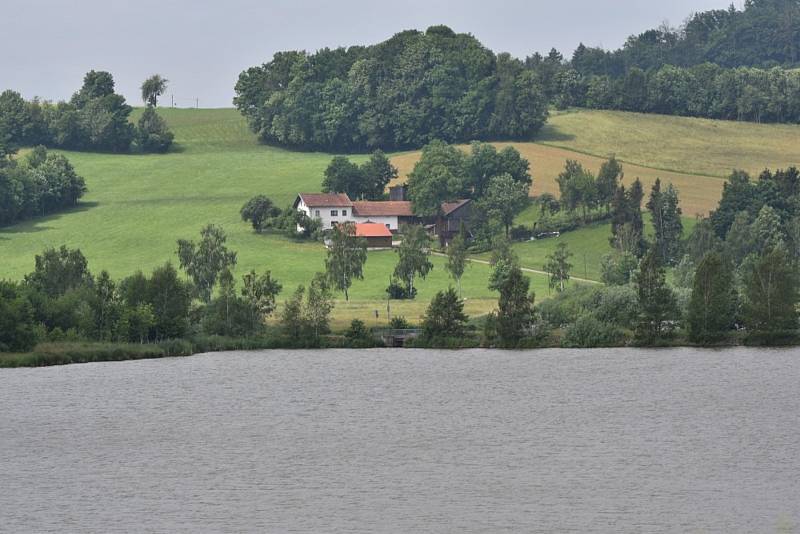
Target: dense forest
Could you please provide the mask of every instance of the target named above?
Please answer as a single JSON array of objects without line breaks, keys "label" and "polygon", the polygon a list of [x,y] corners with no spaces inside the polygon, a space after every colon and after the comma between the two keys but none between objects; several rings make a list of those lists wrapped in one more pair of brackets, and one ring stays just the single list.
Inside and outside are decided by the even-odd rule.
[{"label": "dense forest", "polygon": [[457,143],[474,140],[531,139],[545,123],[548,106],[607,109],[758,122],[800,122],[800,70],[795,69],[800,63],[800,0],[747,0],[743,9],[713,10],[694,14],[677,30],[666,25],[629,37],[622,48],[612,51],[580,44],[569,61],[554,48],[546,57],[536,53],[522,60],[490,51],[471,35],[457,34],[445,26],[430,27],[426,32],[404,31],[377,45],[320,50],[315,53],[291,51],[277,53],[270,62],[247,70],[239,76],[234,102],[263,142],[307,149],[356,150],[418,148],[436,139]]},{"label": "dense forest", "polygon": [[102,71],[90,71],[85,75],[83,85],[68,101],[55,104],[34,99],[27,102],[17,91],[9,90],[0,93],[0,143],[10,149],[39,145],[63,149],[108,152],[166,152],[172,144],[173,136],[165,122],[155,111],[157,97],[164,91],[166,81],[157,76],[148,79],[142,86],[142,95],[147,107],[136,125],[131,123],[130,118],[133,108],[127,104],[125,98],[115,92],[115,84],[112,74]]},{"label": "dense forest", "polygon": [[335,150],[391,149],[419,147],[433,140],[456,142],[486,139],[530,139],[541,127],[547,118],[547,102],[535,72],[526,68],[523,62],[506,54],[496,55],[470,35],[455,33],[445,26],[435,26],[424,32],[406,30],[375,46],[325,49],[312,54],[296,51],[277,53],[270,62],[243,72],[236,85],[235,105],[247,118],[252,129],[266,142],[296,147]]},{"label": "dense forest", "polygon": [[629,37],[621,49],[610,51],[580,44],[569,62],[555,49],[546,57],[536,54],[526,59],[526,65],[538,73],[549,99],[559,107],[573,106],[759,122],[800,122],[800,71],[793,69],[800,65],[800,0],[747,0],[742,9],[713,10],[694,14],[677,30],[666,25]]}]

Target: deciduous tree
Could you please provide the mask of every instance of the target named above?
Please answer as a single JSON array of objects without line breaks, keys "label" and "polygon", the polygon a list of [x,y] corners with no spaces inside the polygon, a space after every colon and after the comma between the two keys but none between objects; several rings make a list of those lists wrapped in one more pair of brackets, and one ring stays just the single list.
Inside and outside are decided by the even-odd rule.
[{"label": "deciduous tree", "polygon": [[328,249],[326,263],[326,272],[328,279],[335,289],[343,291],[347,300],[350,300],[348,291],[354,279],[363,280],[363,267],[367,259],[367,244],[365,239],[356,237],[356,229],[355,224],[349,222],[337,226],[331,234],[331,241]]}]

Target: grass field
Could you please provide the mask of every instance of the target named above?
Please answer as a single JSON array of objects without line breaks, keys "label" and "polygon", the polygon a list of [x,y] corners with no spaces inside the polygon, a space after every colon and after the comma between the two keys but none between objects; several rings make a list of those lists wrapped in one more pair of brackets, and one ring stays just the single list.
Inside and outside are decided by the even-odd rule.
[{"label": "grass field", "polygon": [[[747,170],[755,176],[765,168],[777,168],[800,164],[800,125],[767,125],[606,111],[580,110],[554,113],[535,143],[495,143],[499,147],[510,145],[518,149],[531,163],[531,171],[534,178],[533,196],[546,192],[558,194],[558,187],[555,179],[562,170],[566,159],[575,159],[595,173],[609,156],[614,155],[623,162],[626,184],[639,177],[648,191],[657,177],[679,189],[683,211],[686,216],[704,215],[714,209],[720,197],[724,180],[735,167]],[[395,156],[394,161],[403,177],[410,172],[419,156],[418,151]]]},{"label": "grass field", "polygon": [[[177,150],[167,155],[119,155],[67,153],[79,173],[86,178],[89,191],[78,209],[0,229],[0,278],[19,279],[33,268],[33,256],[48,246],[66,245],[82,249],[95,273],[106,268],[116,279],[175,259],[176,239],[197,237],[201,227],[209,222],[221,225],[228,234],[230,247],[239,253],[238,271],[270,269],[288,291],[323,269],[325,251],[319,243],[296,243],[281,237],[258,235],[239,219],[238,209],[249,197],[263,192],[282,205],[290,203],[297,192],[318,190],[330,154],[296,152],[259,145],[236,110],[161,110],[176,134]],[[725,123],[603,112],[583,111],[555,115],[538,143],[514,143],[531,162],[536,192],[555,191],[554,180],[567,158],[578,159],[595,171],[603,159],[566,148],[603,156],[614,152],[625,161],[626,181],[640,175],[648,185],[657,175],[678,185],[685,215],[707,212],[717,201],[723,179],[689,173],[693,171],[724,176],[726,169],[738,166],[753,170],[800,161],[800,127]],[[377,309],[385,321],[385,288],[396,258],[392,252],[371,252],[367,260],[365,281],[354,283],[351,302],[338,301],[337,325],[359,316],[371,325]],[[608,225],[601,225],[562,236],[574,253],[575,276],[598,279],[600,257],[608,251]],[[473,263],[462,280],[467,311],[474,315],[491,309],[497,297],[486,288],[489,266]],[[392,302],[392,312],[417,321],[435,291],[449,284],[441,258],[434,258],[435,268],[427,280],[419,282],[419,298],[412,302]],[[546,256],[557,243],[553,240],[515,245],[525,267],[540,270]],[[399,154],[393,159],[403,172],[410,170],[417,154]],[[532,274],[532,285],[540,297],[547,294],[546,277]],[[676,168],[683,172],[667,173],[647,166]],[[710,145],[725,146],[727,151],[714,151]],[[709,139],[709,128],[721,132]],[[636,131],[651,132],[650,138]]]},{"label": "grass field", "polygon": [[[261,192],[287,206],[299,191],[317,191],[331,155],[319,153],[300,153],[259,145],[235,110],[166,110],[161,110],[175,132],[179,150],[165,155],[109,155],[71,152],[67,154],[79,173],[86,178],[89,191],[78,209],[0,229],[0,278],[18,279],[33,269],[33,257],[47,247],[64,244],[82,249],[94,273],[106,268],[116,279],[140,270],[147,271],[169,260],[176,263],[176,239],[184,237],[195,239],[206,222],[222,225],[228,235],[230,247],[238,252],[238,272],[270,269],[285,287],[283,298],[300,283],[307,284],[315,272],[324,270],[325,249],[318,243],[293,242],[280,236],[258,235],[239,218],[239,208],[250,197]],[[397,258],[392,252],[369,252],[364,281],[355,281],[350,302],[337,301],[336,325],[341,326],[355,316],[374,323],[376,309],[385,322],[385,289]],[[392,313],[417,321],[435,292],[449,284],[442,257],[433,259],[434,269],[427,279],[418,283],[419,297],[413,302],[392,302]],[[468,269],[462,282],[468,314],[486,313],[496,303],[496,295],[486,288],[490,267],[476,263]],[[546,290],[546,277],[532,275],[532,286],[540,293]]]}]

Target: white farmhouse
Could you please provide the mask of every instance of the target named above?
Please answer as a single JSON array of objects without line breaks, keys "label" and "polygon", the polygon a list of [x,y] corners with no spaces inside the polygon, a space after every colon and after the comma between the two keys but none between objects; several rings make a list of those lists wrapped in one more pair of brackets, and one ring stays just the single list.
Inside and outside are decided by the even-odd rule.
[{"label": "white farmhouse", "polygon": [[[323,230],[331,229],[335,225],[354,220],[352,213],[353,203],[346,194],[300,193],[294,203],[294,208],[299,211],[304,212],[310,219],[317,219],[321,221]],[[302,230],[298,227],[298,231]]]}]

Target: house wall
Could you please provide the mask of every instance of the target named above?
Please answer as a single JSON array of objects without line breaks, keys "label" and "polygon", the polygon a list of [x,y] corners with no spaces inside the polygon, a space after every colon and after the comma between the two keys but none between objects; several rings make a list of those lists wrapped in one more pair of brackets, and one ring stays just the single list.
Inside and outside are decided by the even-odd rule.
[{"label": "house wall", "polygon": [[[301,198],[296,210],[306,213],[310,218],[322,220],[322,229],[331,229],[334,223],[341,224],[346,222],[355,220],[352,215],[352,207],[320,207],[316,206],[312,207],[308,207]],[[338,214],[335,216],[330,213],[335,210]],[[316,214],[318,210],[319,215]]]},{"label": "house wall", "polygon": [[399,227],[398,220],[398,216],[382,216],[378,217],[374,216],[368,217],[360,216],[356,216],[352,218],[353,221],[358,223],[371,222],[381,224],[388,227],[392,232],[396,231]]}]

